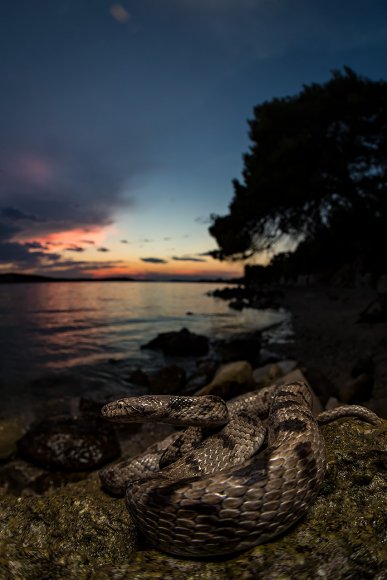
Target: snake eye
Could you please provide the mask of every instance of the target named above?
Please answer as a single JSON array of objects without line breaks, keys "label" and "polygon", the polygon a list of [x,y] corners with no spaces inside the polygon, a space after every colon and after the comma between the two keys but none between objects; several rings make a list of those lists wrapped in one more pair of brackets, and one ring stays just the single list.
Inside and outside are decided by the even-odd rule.
[{"label": "snake eye", "polygon": [[118,408],[122,408],[125,407],[125,402],[123,400],[119,400],[118,402],[117,400],[117,404]]}]

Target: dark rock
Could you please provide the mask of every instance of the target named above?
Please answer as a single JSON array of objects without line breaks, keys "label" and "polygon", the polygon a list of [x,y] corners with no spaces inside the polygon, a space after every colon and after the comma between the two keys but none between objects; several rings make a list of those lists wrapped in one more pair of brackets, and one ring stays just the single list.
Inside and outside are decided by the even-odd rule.
[{"label": "dark rock", "polygon": [[186,375],[184,369],[181,368],[175,365],[170,365],[172,366],[165,367],[154,373],[148,374],[150,392],[154,394],[171,394],[179,392],[184,387]]},{"label": "dark rock", "polygon": [[101,419],[92,416],[85,416],[75,417],[63,415],[59,415],[34,424],[18,442],[18,452],[21,457],[44,468],[68,471],[82,471],[96,469],[104,464],[117,458],[120,454],[120,447],[113,427]]},{"label": "dark rock", "polygon": [[165,355],[172,356],[201,356],[206,355],[209,349],[209,345],[207,337],[190,332],[188,329],[184,328],[179,331],[173,331],[164,333],[160,333],[157,337],[146,344],[141,346],[142,349],[162,350]]},{"label": "dark rock", "polygon": [[0,468],[0,488],[4,488],[10,493],[14,495],[19,496],[25,489],[30,487],[44,472],[42,469],[20,459],[16,459]]},{"label": "dark rock", "polygon": [[378,296],[368,304],[368,305],[359,315],[358,322],[363,323],[372,323],[370,324],[387,322],[387,293],[383,293]]},{"label": "dark rock", "polygon": [[218,352],[223,363],[239,361],[244,360],[249,362],[254,367],[258,366],[260,359],[261,335],[258,331],[254,333],[248,334],[244,333],[231,338],[217,341],[215,345],[215,350]]},{"label": "dark rock", "polygon": [[149,378],[147,374],[141,369],[139,368],[134,370],[129,374],[128,378],[129,382],[138,385],[142,386],[149,387]]}]

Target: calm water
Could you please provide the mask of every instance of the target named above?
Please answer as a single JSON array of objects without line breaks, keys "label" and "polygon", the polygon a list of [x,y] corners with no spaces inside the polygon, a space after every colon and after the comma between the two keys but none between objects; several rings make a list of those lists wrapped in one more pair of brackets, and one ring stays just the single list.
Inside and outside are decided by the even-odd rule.
[{"label": "calm water", "polygon": [[207,296],[207,292],[217,287],[211,284],[167,283],[106,283],[69,283],[4,285],[0,286],[0,338],[2,346],[0,367],[2,388],[10,395],[17,393],[21,385],[31,382],[34,378],[53,373],[75,371],[81,376],[106,378],[122,375],[123,368],[137,366],[158,368],[167,362],[159,354],[138,348],[159,333],[187,327],[192,331],[205,334],[211,338],[225,336],[246,330],[260,329],[283,319],[283,313],[248,309],[241,312],[232,311],[224,301]]}]

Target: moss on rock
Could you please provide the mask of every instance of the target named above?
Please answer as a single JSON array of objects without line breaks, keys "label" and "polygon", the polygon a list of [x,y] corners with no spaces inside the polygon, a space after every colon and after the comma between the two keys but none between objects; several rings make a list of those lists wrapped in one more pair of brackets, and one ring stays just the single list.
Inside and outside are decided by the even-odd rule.
[{"label": "moss on rock", "polygon": [[134,548],[135,534],[129,515],[123,502],[110,498],[100,490],[98,477],[94,475],[86,480],[65,486],[42,496],[26,496],[18,498],[4,492],[0,496],[0,577],[16,579],[49,578],[89,578],[92,573],[103,565],[115,562],[128,562]]}]

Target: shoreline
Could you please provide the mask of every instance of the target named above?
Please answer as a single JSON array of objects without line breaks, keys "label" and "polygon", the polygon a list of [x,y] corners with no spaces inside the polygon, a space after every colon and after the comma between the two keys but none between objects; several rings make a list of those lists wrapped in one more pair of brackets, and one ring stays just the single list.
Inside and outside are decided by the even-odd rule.
[{"label": "shoreline", "polygon": [[356,368],[373,375],[373,388],[369,388],[369,397],[363,402],[382,417],[387,417],[387,322],[373,323],[358,322],[360,314],[376,296],[376,292],[369,288],[339,288],[319,286],[283,288],[283,306],[291,312],[294,335],[293,341],[282,345],[275,345],[274,349],[298,361],[299,366],[314,369],[323,374],[338,393],[355,378]]}]

